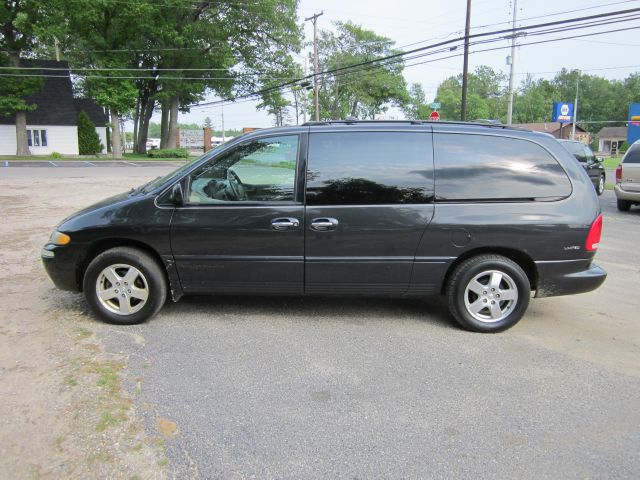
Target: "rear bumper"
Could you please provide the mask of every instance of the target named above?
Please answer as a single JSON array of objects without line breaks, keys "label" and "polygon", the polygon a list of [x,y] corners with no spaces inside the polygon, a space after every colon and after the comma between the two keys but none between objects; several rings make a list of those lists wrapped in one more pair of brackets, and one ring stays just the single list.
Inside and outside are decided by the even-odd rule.
[{"label": "rear bumper", "polygon": [[623,200],[640,203],[640,192],[634,192],[622,189],[617,183],[614,188],[615,193],[617,198]]},{"label": "rear bumper", "polygon": [[591,263],[591,260],[577,260],[575,261],[566,261],[536,262],[538,277],[538,281],[536,297],[544,297],[566,295],[585,293],[596,289],[602,285],[606,278],[607,274],[603,269],[595,264]]}]

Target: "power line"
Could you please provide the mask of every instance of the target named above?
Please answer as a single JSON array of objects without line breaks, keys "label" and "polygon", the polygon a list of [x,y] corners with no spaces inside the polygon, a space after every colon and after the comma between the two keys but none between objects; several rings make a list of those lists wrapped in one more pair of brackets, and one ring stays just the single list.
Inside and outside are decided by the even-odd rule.
[{"label": "power line", "polygon": [[[640,8],[635,8],[580,17],[519,27],[512,29],[504,29],[488,32],[477,33],[469,35],[469,38],[476,38],[512,32],[521,32],[527,30],[578,22],[588,20],[594,20],[600,18],[606,18],[639,12]],[[453,39],[444,41],[410,50],[347,66],[318,72],[320,76],[376,63],[405,56],[406,55],[423,51],[446,45],[451,45],[464,39],[464,37],[460,37]],[[255,92],[246,94],[236,97],[238,99],[261,95],[311,78],[314,75],[309,75],[275,86],[262,89]]]}]

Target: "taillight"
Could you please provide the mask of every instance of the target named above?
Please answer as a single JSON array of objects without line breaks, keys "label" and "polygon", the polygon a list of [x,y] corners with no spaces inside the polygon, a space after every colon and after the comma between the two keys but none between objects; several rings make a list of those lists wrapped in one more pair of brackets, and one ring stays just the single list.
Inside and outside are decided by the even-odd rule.
[{"label": "taillight", "polygon": [[602,223],[603,221],[601,213],[591,225],[586,241],[585,246],[586,251],[596,251],[599,245],[601,239],[602,229]]},{"label": "taillight", "polygon": [[622,164],[619,164],[616,169],[615,174],[617,184],[618,183],[620,183],[622,179]]}]

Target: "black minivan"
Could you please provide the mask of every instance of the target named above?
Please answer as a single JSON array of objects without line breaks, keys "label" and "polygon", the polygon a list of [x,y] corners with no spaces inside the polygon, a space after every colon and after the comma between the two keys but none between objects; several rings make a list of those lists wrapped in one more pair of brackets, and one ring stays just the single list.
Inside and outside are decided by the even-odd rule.
[{"label": "black minivan", "polygon": [[367,296],[422,297],[445,294],[453,317],[465,328],[481,332],[497,332],[515,325],[526,311],[532,292],[537,297],[582,293],[601,286],[607,273],[593,263],[603,227],[599,203],[587,174],[564,147],[548,135],[492,124],[407,121],[394,122],[338,121],[260,130],[241,136],[164,177],[71,215],[57,227],[42,252],[43,264],[54,283],[61,289],[83,291],[90,308],[103,320],[124,325],[142,322],[157,313],[169,296],[175,302],[184,294]]}]

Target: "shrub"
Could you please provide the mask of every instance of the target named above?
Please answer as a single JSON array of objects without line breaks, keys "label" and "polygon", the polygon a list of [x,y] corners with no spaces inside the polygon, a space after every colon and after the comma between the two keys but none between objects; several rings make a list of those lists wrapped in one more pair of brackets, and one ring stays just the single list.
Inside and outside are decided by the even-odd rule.
[{"label": "shrub", "polygon": [[185,158],[185,159],[189,157],[189,151],[185,148],[178,148],[174,149],[153,149],[147,152],[147,156],[151,158]]},{"label": "shrub", "polygon": [[626,153],[629,147],[628,143],[626,141],[620,145],[619,150],[618,148],[619,153]]},{"label": "shrub", "polygon": [[51,159],[61,159],[63,155],[58,152],[55,151],[51,153],[50,156]]},{"label": "shrub", "polygon": [[78,133],[79,155],[94,155],[102,151],[102,145],[93,123],[85,112],[81,111],[78,116]]}]

